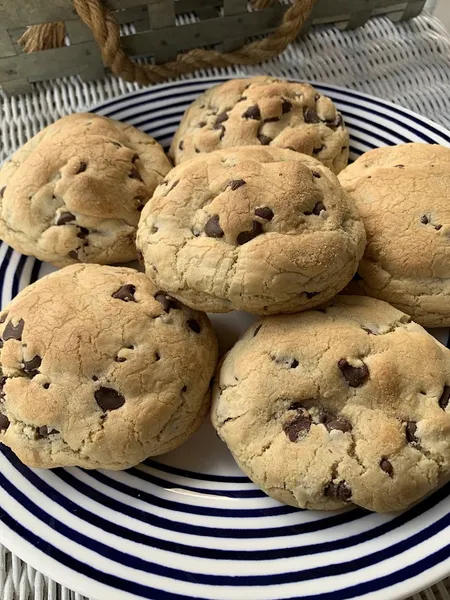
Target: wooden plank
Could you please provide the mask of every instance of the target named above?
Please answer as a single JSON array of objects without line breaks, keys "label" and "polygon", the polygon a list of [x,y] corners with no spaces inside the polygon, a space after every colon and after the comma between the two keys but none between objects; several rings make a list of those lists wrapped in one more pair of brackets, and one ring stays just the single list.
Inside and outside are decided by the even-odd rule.
[{"label": "wooden plank", "polygon": [[[175,26],[175,15],[174,0],[148,0],[148,11],[151,30],[160,30],[173,27]],[[177,53],[177,49],[173,44],[169,44],[164,39],[159,46],[154,49],[153,55],[157,64],[162,64],[176,59]]]},{"label": "wooden plank", "polygon": [[17,79],[13,80],[7,81],[0,83],[0,87],[2,88],[6,95],[10,96],[11,95],[23,94],[31,92],[33,89],[32,84],[28,80],[24,79]]},{"label": "wooden plank", "polygon": [[[224,0],[223,13],[225,17],[233,15],[245,14],[247,11],[247,0]],[[237,49],[243,46],[245,42],[245,37],[235,37],[233,34],[229,39],[225,39],[218,49],[223,52],[229,52]]]},{"label": "wooden plank", "polygon": [[282,5],[275,5],[266,10],[235,16],[218,18],[171,28],[126,36],[121,39],[125,51],[132,56],[144,56],[152,53],[164,43],[179,49],[187,49],[199,47],[199,45],[214,45],[220,43],[229,36],[229,32],[233,31],[237,37],[244,37],[256,35],[271,31],[278,26],[284,11]]},{"label": "wooden plank", "polygon": [[29,78],[37,78],[42,79],[60,76],[60,73],[69,74],[77,74],[82,66],[90,63],[92,57],[97,56],[98,50],[97,46],[95,42],[86,42],[81,44],[54,49],[28,54],[24,54],[14,57],[0,59],[0,83],[16,79]]},{"label": "wooden plank", "polygon": [[8,32],[7,30],[0,30],[0,58],[14,56],[17,54]]},{"label": "wooden plank", "polygon": [[0,5],[0,21],[2,28],[24,27],[24,26],[46,22],[57,21],[73,18],[76,13],[73,6],[72,0],[1,0]]}]

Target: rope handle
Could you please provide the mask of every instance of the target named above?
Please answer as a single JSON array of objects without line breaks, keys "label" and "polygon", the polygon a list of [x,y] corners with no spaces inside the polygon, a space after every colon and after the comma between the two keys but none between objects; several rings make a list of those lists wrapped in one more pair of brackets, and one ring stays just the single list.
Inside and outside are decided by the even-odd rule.
[{"label": "rope handle", "polygon": [[[134,62],[125,54],[120,41],[120,30],[113,14],[100,0],[73,0],[74,7],[81,20],[90,28],[101,51],[103,62],[115,75],[131,82],[135,81],[143,85],[161,82],[201,69],[209,69],[215,67],[226,67],[238,65],[253,65],[270,59],[280,54],[293,41],[311,12],[316,0],[293,0],[293,5],[286,11],[278,29],[263,39],[252,42],[235,51],[223,53],[214,50],[196,49],[178,55],[177,59],[162,65],[140,64]],[[63,22],[30,26],[19,40],[26,53],[64,46],[65,26]],[[253,0],[254,7],[260,9],[269,6],[275,0]]]}]

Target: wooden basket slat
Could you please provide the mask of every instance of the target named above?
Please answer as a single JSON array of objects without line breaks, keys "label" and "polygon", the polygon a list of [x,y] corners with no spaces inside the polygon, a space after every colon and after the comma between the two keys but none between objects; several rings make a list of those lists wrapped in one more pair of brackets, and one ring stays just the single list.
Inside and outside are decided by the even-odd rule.
[{"label": "wooden basket slat", "polygon": [[284,11],[283,7],[276,5],[269,10],[256,13],[219,18],[153,31],[134,34],[122,37],[122,44],[128,55],[135,56],[154,55],[155,51],[161,46],[171,43],[180,49],[189,49],[198,47],[200,39],[202,45],[214,45],[223,41],[227,37],[227,32],[231,31],[239,37],[246,37],[268,32],[276,28]]}]

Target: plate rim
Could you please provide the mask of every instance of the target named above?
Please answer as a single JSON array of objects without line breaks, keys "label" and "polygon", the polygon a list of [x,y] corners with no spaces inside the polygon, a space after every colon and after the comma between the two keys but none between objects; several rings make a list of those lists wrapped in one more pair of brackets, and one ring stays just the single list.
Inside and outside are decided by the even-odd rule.
[{"label": "plate rim", "polygon": [[[63,564],[33,545],[13,530],[0,518],[0,542],[13,554],[36,571],[53,581],[88,598],[101,598],[106,592],[112,600],[130,599],[136,600],[142,597],[90,578]],[[418,593],[448,577],[450,573],[450,544],[442,547],[439,551],[448,549],[448,557],[431,568],[392,586],[385,587],[356,597],[379,599],[384,594],[384,600],[400,600]],[[146,88],[139,88],[95,104],[87,106],[80,112],[96,112],[102,114],[102,110],[117,102],[125,101],[134,97],[145,96],[174,86],[211,83],[216,84],[235,79],[248,79],[263,74],[247,75],[222,75],[186,78],[159,84]],[[374,95],[351,88],[317,80],[311,80],[306,82],[319,89],[328,90],[346,95],[350,94],[372,103],[376,103],[399,111],[441,134],[450,138],[450,131],[442,125],[403,106]],[[284,78],[293,82],[306,83],[300,78]],[[385,594],[394,587],[402,587],[393,594]],[[424,578],[419,587],[415,581],[418,576]],[[450,526],[440,532],[441,537]],[[60,571],[64,572],[64,577],[59,577]],[[181,596],[187,600],[193,596]],[[89,588],[94,588],[94,596]],[[321,593],[315,596],[320,599]],[[236,587],[236,592],[242,588]],[[149,590],[153,589],[149,584]]]}]

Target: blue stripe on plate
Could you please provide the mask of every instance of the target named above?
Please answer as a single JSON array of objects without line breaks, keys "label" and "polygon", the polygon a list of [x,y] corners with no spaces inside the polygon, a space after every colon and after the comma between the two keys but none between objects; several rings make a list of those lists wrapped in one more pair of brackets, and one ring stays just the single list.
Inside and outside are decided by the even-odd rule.
[{"label": "blue stripe on plate", "polygon": [[197,583],[214,586],[253,586],[278,585],[341,575],[357,571],[398,555],[412,548],[438,534],[450,525],[450,513],[405,540],[392,544],[387,550],[381,550],[360,558],[323,566],[278,574],[262,575],[223,575],[203,573],[193,573],[153,563],[121,551],[88,537],[60,522],[46,513],[0,475],[0,484],[4,490],[14,498],[37,518],[62,535],[83,547],[91,550],[121,565],[148,573],[181,581],[190,581],[194,576]]}]

